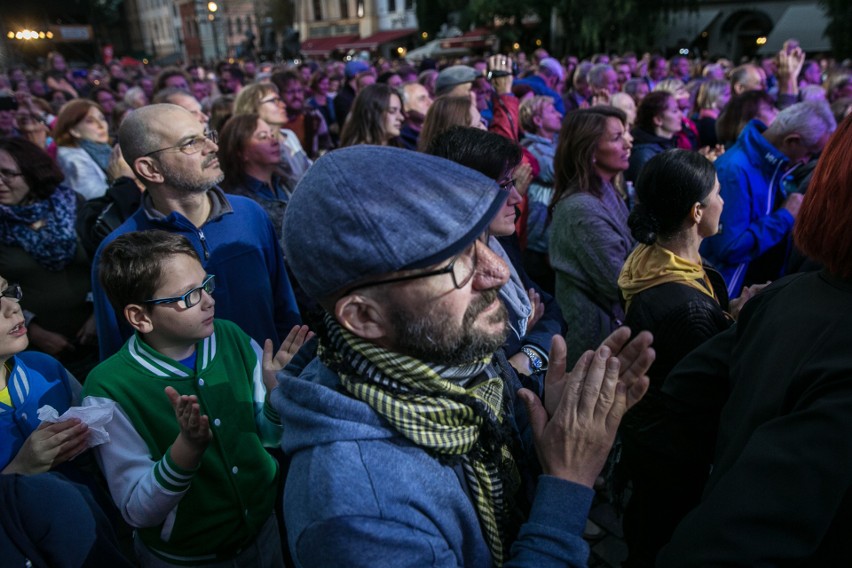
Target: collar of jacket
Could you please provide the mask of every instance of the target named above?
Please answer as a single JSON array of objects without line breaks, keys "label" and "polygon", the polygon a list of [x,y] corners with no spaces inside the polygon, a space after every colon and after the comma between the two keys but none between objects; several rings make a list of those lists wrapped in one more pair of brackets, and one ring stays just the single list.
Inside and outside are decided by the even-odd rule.
[{"label": "collar of jacket", "polygon": [[[206,195],[210,197],[211,201],[211,210],[205,224],[233,212],[233,208],[222,190],[217,185],[207,190]],[[159,211],[155,208],[150,194],[146,191],[143,195],[141,207],[148,219],[152,221],[162,221],[170,223],[178,222],[179,219],[184,219],[188,223],[190,222],[181,214],[173,211],[166,215]],[[192,228],[196,229],[193,224]]]},{"label": "collar of jacket", "polygon": [[762,134],[768,129],[760,120],[752,119],[746,126],[738,138],[735,147],[739,147],[754,167],[759,169],[769,177],[773,176],[780,165],[783,169],[790,160],[779,150],[771,144]]},{"label": "collar of jacket", "polygon": [[[127,348],[130,356],[140,365],[157,377],[166,378],[191,378],[195,376],[194,369],[187,372],[188,368],[181,364],[161,354],[149,346],[136,333],[130,338]],[[207,370],[217,353],[215,332],[208,337],[196,343],[196,366],[200,372]]]}]

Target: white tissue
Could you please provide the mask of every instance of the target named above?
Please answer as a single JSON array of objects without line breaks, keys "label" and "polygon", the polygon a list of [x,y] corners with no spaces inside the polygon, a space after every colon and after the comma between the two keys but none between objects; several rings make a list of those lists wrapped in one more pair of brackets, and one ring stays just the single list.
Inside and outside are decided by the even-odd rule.
[{"label": "white tissue", "polygon": [[110,441],[109,435],[103,427],[112,420],[115,405],[114,401],[105,401],[97,405],[82,407],[72,407],[60,416],[55,408],[45,405],[38,409],[37,414],[40,421],[53,423],[62,422],[74,418],[78,419],[89,427],[88,449]]}]

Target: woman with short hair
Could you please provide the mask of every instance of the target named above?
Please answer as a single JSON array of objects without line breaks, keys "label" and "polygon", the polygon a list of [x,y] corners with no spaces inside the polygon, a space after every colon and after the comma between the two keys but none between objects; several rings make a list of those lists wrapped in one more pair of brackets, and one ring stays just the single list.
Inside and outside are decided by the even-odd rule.
[{"label": "woman with short hair", "polygon": [[67,103],[60,109],[53,130],[53,136],[57,145],[57,162],[65,177],[65,184],[88,200],[103,196],[109,184],[106,172],[108,168],[112,149],[109,143],[109,129],[107,121],[100,106],[91,100],[76,99]]}]

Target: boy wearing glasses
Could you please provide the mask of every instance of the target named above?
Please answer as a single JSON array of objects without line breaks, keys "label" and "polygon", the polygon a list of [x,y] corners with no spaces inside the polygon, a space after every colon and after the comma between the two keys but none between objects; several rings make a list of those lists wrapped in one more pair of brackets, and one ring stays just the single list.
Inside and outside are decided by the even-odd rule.
[{"label": "boy wearing glasses", "polygon": [[106,427],[111,439],[96,454],[117,506],[128,523],[136,529],[134,547],[142,566],[201,565],[280,566],[281,546],[273,510],[278,474],[277,464],[264,448],[276,446],[282,433],[278,414],[268,405],[268,394],[276,384],[275,373],[289,360],[307,336],[307,327],[295,327],[273,359],[271,340],[262,349],[233,323],[215,319],[214,277],[205,273],[195,250],[186,238],[160,230],[122,234],[101,252],[99,279],[115,310],[124,317],[135,333],[117,353],[93,369],[84,388],[84,405],[94,405],[107,398],[118,405],[112,422]]}]

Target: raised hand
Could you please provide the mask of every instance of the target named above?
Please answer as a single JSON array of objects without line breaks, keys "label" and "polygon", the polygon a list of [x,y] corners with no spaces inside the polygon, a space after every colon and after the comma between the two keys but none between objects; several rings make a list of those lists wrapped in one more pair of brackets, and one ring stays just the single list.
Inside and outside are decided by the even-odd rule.
[{"label": "raised hand", "polygon": [[[605,344],[595,352],[588,351],[580,358],[572,371],[565,376],[565,384],[552,412],[548,412],[534,394],[526,389],[520,389],[519,395],[525,403],[529,412],[536,450],[544,473],[592,487],[606,461],[621,420],[627,409],[628,390],[625,384],[619,381],[620,362]],[[566,345],[562,336],[555,336],[552,343],[550,369],[565,371]]]},{"label": "raised hand", "polygon": [[[614,356],[618,358],[620,366],[619,379],[627,389],[627,404],[629,409],[644,396],[649,384],[649,379],[646,374],[656,355],[651,347],[653,336],[647,331],[639,333],[634,339],[630,341],[630,329],[622,326],[605,339],[600,347],[607,347]],[[544,403],[549,415],[553,414],[570,377],[567,373],[566,349],[564,339],[554,336],[551,346],[548,371],[545,377],[544,394]]]},{"label": "raised hand", "polygon": [[296,325],[290,331],[273,357],[273,342],[268,338],[264,343],[263,357],[262,366],[264,383],[269,394],[277,385],[276,374],[288,364],[302,346],[315,335],[314,332],[310,331],[307,325]]},{"label": "raised hand", "polygon": [[171,449],[171,457],[178,466],[184,469],[195,469],[198,465],[202,456],[213,436],[207,416],[201,414],[200,406],[196,395],[180,395],[173,387],[169,386],[164,389],[175,412],[176,419],[180,428],[180,432]]}]

